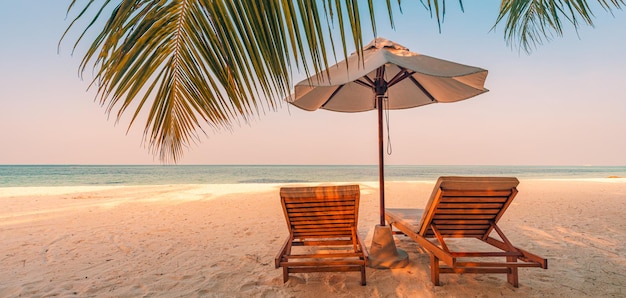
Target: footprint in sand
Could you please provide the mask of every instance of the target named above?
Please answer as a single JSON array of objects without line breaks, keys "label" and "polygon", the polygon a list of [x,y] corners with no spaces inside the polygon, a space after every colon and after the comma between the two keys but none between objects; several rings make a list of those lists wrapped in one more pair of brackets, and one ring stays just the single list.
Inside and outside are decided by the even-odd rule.
[{"label": "footprint in sand", "polygon": [[252,261],[254,262],[262,265],[265,266],[269,264],[269,263],[261,260],[263,259],[259,256],[255,254],[246,254],[245,257],[241,257],[240,260],[243,261]]},{"label": "footprint in sand", "polygon": [[251,281],[244,284],[239,288],[239,292],[243,292],[250,291],[257,289],[258,287],[259,286],[257,281]]},{"label": "footprint in sand", "polygon": [[113,235],[111,238],[111,240],[116,246],[119,250],[127,254],[131,252],[132,250],[132,248],[128,246],[120,239],[119,235]]},{"label": "footprint in sand", "polygon": [[55,246],[55,244],[69,237],[70,236],[69,234],[65,234],[65,235],[60,236],[55,239],[43,247],[42,252],[43,261],[44,263],[48,263],[52,261],[51,251]]}]

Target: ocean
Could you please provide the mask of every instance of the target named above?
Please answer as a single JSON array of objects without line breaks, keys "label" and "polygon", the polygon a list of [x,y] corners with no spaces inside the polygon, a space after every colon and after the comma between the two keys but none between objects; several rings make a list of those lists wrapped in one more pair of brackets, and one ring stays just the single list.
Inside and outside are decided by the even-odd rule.
[{"label": "ocean", "polygon": [[[379,181],[378,180],[378,165],[372,165],[0,165],[0,187],[49,186],[116,185],[198,184],[284,183]],[[406,166],[390,165],[385,167],[385,181],[434,181],[440,176],[514,176],[519,178],[550,179],[575,179],[621,177],[626,177],[626,166],[420,166],[412,165]]]}]

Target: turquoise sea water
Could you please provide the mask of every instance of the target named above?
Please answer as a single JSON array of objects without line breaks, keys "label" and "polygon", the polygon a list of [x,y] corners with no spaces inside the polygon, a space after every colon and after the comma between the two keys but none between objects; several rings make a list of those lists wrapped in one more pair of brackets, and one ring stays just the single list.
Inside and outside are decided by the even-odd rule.
[{"label": "turquoise sea water", "polygon": [[[0,187],[31,186],[113,185],[185,184],[260,183],[344,182],[359,181],[378,181],[378,166],[374,165],[206,165],[178,165],[174,166],[158,165],[0,165]],[[440,176],[452,175],[467,176],[514,176],[520,178],[561,179],[626,177],[626,166],[609,167],[605,166],[396,166],[385,166],[385,181],[401,181],[434,180]]]}]

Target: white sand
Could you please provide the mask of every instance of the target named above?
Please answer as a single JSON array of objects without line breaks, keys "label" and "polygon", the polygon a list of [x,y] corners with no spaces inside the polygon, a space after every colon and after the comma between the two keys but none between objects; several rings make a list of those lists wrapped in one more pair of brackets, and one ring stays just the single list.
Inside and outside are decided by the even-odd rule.
[{"label": "white sand", "polygon": [[[410,263],[406,268],[387,270],[367,269],[367,287],[359,286],[359,273],[326,273],[294,274],[285,285],[282,281],[282,269],[274,269],[274,258],[287,234],[286,227],[276,184],[83,187],[0,188],[0,297],[76,296],[81,297],[199,296],[218,297],[496,297],[504,296],[571,297],[626,297],[626,178],[588,180],[522,180],[517,198],[500,222],[500,226],[515,245],[549,259],[549,269],[520,268],[520,288],[514,288],[506,282],[506,275],[441,275],[442,287],[432,287],[429,275],[429,257],[410,239],[398,236],[396,244],[409,253]],[[424,207],[435,181],[424,182],[390,182],[386,189],[388,207]],[[360,183],[362,192],[359,225],[362,236],[367,237],[379,219],[377,183]]]}]

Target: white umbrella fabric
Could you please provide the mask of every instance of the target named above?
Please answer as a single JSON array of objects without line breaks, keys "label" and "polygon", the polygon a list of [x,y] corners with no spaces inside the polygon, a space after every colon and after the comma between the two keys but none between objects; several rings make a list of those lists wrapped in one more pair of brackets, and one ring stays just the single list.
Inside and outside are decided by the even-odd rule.
[{"label": "white umbrella fabric", "polygon": [[385,200],[384,193],[383,127],[382,109],[406,109],[439,102],[454,102],[470,98],[488,91],[484,86],[488,71],[481,68],[460,64],[412,52],[400,44],[379,37],[363,48],[362,60],[355,54],[323,71],[295,85],[295,93],[288,101],[299,108],[310,111],[323,109],[340,112],[359,112],[373,110],[378,110],[380,213],[380,225],[385,226],[384,213]]}]

